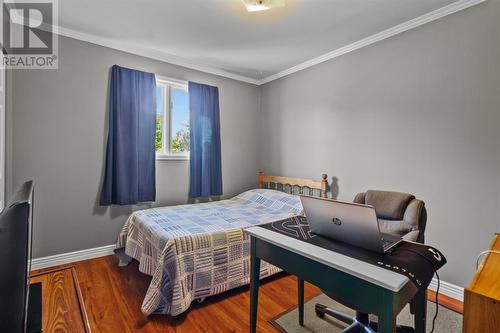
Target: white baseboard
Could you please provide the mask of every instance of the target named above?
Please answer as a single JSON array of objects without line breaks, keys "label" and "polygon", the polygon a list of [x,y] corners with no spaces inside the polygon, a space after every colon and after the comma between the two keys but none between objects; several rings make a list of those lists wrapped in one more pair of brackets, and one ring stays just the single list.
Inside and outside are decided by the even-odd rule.
[{"label": "white baseboard", "polygon": [[66,253],[50,256],[38,258],[32,260],[31,269],[36,270],[50,267],[94,258],[111,255],[114,253],[115,245],[110,245],[73,252]]},{"label": "white baseboard", "polygon": [[[445,281],[441,280],[440,283],[439,293],[441,294],[463,302],[464,298],[464,288]],[[437,289],[437,279],[435,278],[434,277],[429,286],[429,289],[436,291]]]},{"label": "white baseboard", "polygon": [[[115,248],[115,244],[78,251],[66,253],[45,257],[33,259],[31,269],[36,270],[69,263],[105,256],[112,255]],[[445,281],[441,280],[439,293],[460,301],[463,302],[464,296],[464,288]],[[436,292],[437,288],[437,279],[434,277],[428,288]]]}]

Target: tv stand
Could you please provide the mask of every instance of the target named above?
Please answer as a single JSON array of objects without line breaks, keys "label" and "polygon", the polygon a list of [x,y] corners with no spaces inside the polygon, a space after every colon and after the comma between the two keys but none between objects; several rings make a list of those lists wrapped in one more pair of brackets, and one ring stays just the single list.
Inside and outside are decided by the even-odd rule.
[{"label": "tv stand", "polygon": [[42,332],[42,282],[34,283],[29,285],[28,313],[27,316],[27,333],[38,333]]}]

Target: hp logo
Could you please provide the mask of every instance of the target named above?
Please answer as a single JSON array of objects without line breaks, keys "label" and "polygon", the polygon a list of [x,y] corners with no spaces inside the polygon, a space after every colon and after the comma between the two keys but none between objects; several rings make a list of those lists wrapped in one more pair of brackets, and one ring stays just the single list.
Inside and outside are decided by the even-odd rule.
[{"label": "hp logo", "polygon": [[335,225],[340,226],[342,223],[340,219],[335,217],[332,219],[332,221]]}]

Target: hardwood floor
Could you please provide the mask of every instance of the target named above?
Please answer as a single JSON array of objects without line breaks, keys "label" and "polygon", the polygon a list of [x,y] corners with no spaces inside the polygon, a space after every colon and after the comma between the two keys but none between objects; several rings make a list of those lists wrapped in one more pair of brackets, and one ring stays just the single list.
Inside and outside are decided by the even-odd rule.
[{"label": "hardwood floor", "polygon": [[[147,317],[142,314],[140,307],[151,278],[139,272],[136,261],[126,267],[117,267],[117,259],[113,256],[109,256],[75,263],[76,270],[92,333],[105,332],[166,332],[183,332],[187,333],[202,332],[249,332],[249,315],[248,310],[249,298],[248,287],[243,287],[223,294],[208,298],[202,304],[195,302],[188,311],[177,317],[158,315]],[[259,297],[259,332],[276,332],[275,328],[266,321],[297,304],[297,292],[296,279],[292,276],[279,274],[277,276],[267,279],[262,284]],[[319,294],[319,289],[309,284],[305,285],[305,298],[309,299]]]},{"label": "hardwood floor", "polygon": [[[151,278],[139,272],[136,261],[126,267],[117,267],[117,260],[113,255],[74,263],[76,273],[92,333],[127,332],[139,332],[156,333],[181,332],[185,333],[204,332],[249,332],[249,296],[248,287],[242,287],[226,293],[208,298],[202,303],[193,303],[190,309],[183,314],[177,317],[158,315],[147,317],[142,314],[140,307]],[[277,276],[264,280],[260,288],[258,322],[259,332],[278,332],[268,321],[297,304],[297,285],[295,277],[284,274],[278,274]],[[319,294],[319,289],[311,284],[305,283],[305,296],[307,300]],[[460,302],[451,299],[440,295],[440,302],[446,302],[445,306],[459,308]],[[79,332],[78,327],[69,327],[56,332]],[[54,332],[48,329],[44,332]]]},{"label": "hardwood floor", "polygon": [[78,286],[78,282],[76,278],[76,272],[73,266],[69,266],[54,270],[50,270],[31,274],[30,283],[42,283],[42,298],[43,302],[42,311],[42,326],[45,332],[61,332],[90,333],[90,328],[88,325],[86,313]]}]

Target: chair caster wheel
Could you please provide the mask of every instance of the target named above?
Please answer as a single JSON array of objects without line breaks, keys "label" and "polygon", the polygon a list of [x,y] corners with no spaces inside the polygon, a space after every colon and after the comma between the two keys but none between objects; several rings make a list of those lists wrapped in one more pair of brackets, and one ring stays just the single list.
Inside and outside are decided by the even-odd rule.
[{"label": "chair caster wheel", "polygon": [[323,312],[316,310],[315,311],[316,315],[320,318],[323,318],[325,315]]},{"label": "chair caster wheel", "polygon": [[415,331],[413,327],[405,326],[399,326],[397,329],[397,333],[415,333]]},{"label": "chair caster wheel", "polygon": [[320,318],[322,318],[326,315],[325,314],[322,310],[326,308],[326,307],[320,304],[316,304],[315,307],[315,311],[316,315]]}]

